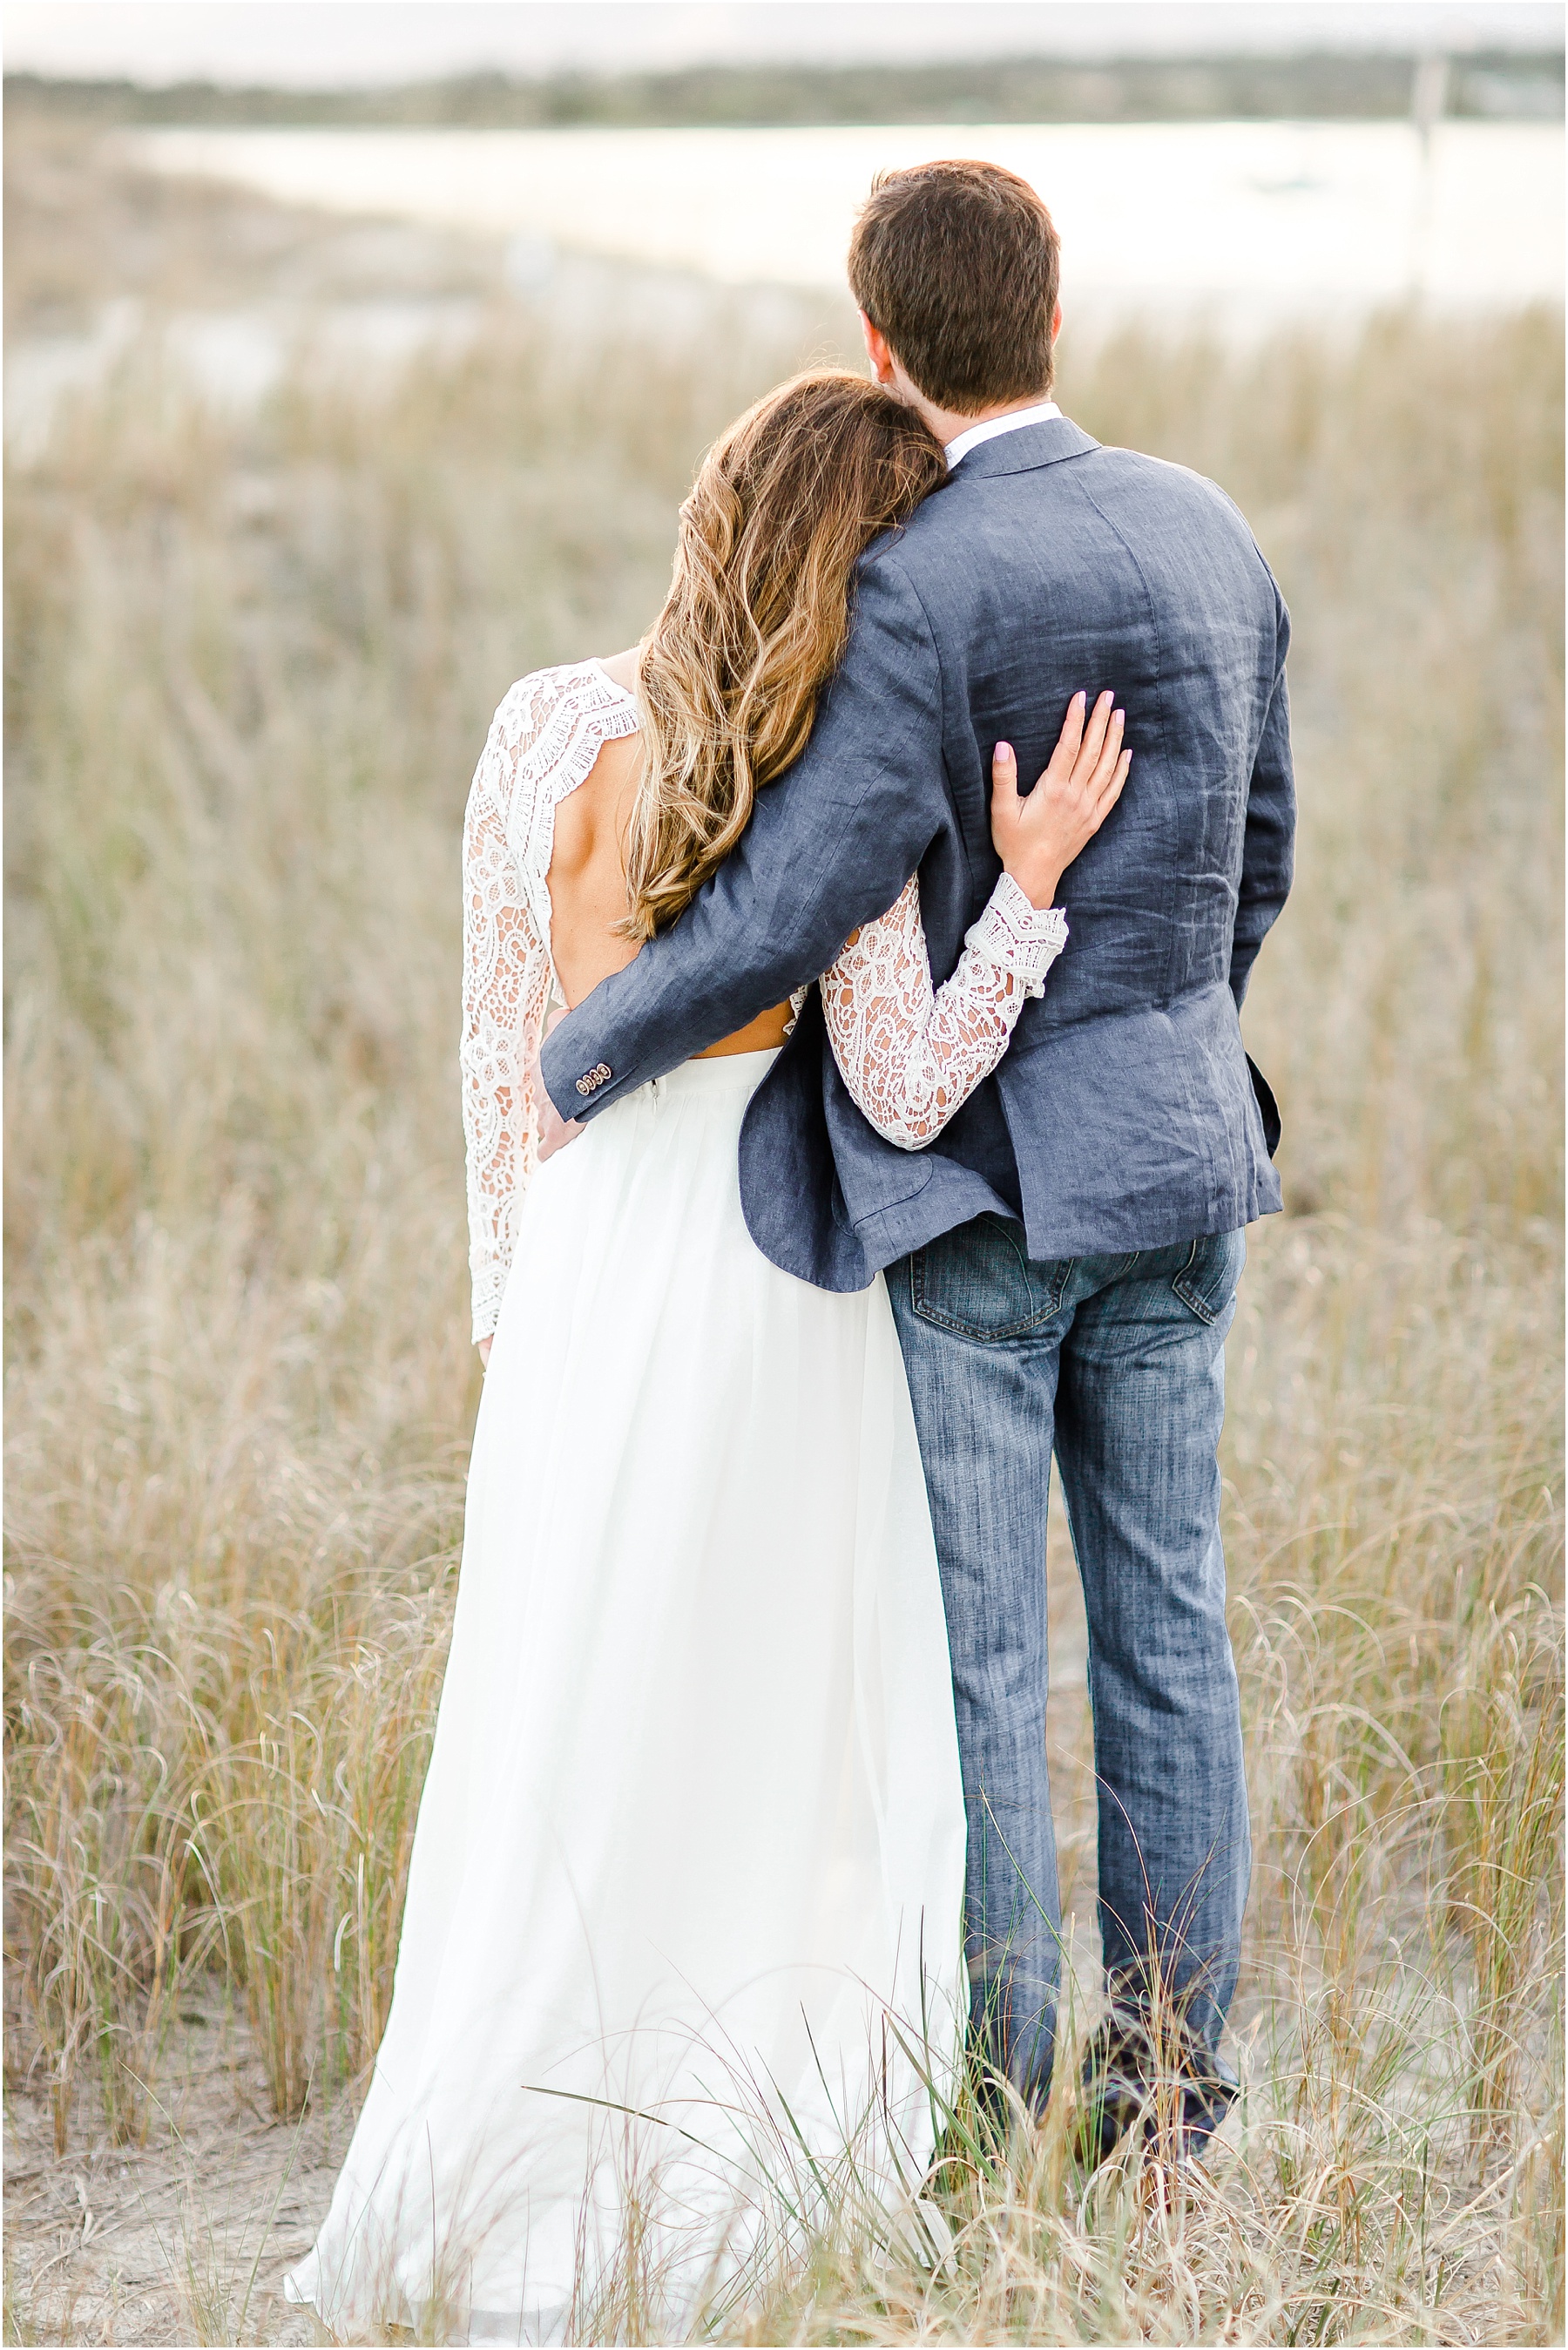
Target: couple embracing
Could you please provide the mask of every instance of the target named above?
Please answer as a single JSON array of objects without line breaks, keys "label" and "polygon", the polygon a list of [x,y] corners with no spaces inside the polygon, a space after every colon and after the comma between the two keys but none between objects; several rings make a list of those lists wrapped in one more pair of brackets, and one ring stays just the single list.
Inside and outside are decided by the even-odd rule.
[{"label": "couple embracing", "polygon": [[1222,1357],[1251,1221],[1281,1202],[1237,1008],[1290,881],[1293,817],[1281,598],[1240,514],[1209,482],[1085,434],[1051,400],[1059,241],[1034,192],[995,166],[946,161],[883,176],[857,223],[849,262],[873,378],[812,372],[761,401],[708,452],[684,508],[670,597],[636,651],[533,673],[504,697],[474,779],[464,837],[465,1093],[475,1335],[487,1358],[451,1657],[416,1835],[390,2019],[327,2222],[290,2290],[335,2325],[450,2303],[471,2338],[593,2339],[595,2284],[630,2262],[666,2307],[768,2243],[769,2215],[820,2194],[918,2197],[961,2069],[999,2116],[1041,2112],[1051,2085],[1062,1953],[1045,1742],[1047,1496],[1055,1455],[1088,1615],[1106,2003],[1081,2090],[1086,2160],[1149,2122],[1158,2072],[1180,2148],[1196,2155],[1233,2094],[1217,2047],[1236,1978],[1250,1855],[1241,1728],[1219,1524]]}]

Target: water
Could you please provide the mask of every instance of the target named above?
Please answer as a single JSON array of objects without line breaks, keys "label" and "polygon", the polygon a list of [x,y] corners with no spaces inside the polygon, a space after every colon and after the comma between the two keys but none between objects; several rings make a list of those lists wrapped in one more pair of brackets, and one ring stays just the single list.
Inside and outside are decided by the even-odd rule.
[{"label": "water", "polygon": [[507,235],[516,281],[529,291],[549,279],[558,248],[692,270],[723,282],[840,286],[849,226],[875,169],[958,152],[1000,161],[1031,179],[1049,203],[1064,236],[1064,300],[1082,317],[1199,315],[1243,334],[1293,314],[1358,311],[1417,292],[1441,306],[1499,306],[1562,296],[1563,274],[1563,132],[1561,124],[1441,123],[1426,145],[1407,123],[1264,123],[552,130],[161,130],[140,136],[141,156],[163,171],[218,175],[283,200]]},{"label": "water", "polygon": [[798,289],[843,291],[843,257],[855,212],[876,168],[959,151],[1010,163],[1042,188],[1064,235],[1064,298],[1072,325],[1094,333],[1128,317],[1210,327],[1242,340],[1295,316],[1355,324],[1375,304],[1416,295],[1466,311],[1562,296],[1563,130],[1557,124],[1441,124],[1426,149],[1407,124],[1228,124],[787,129],[751,130],[159,130],[131,141],[141,160],[164,172],[214,176],[285,201],[402,223],[377,271],[376,299],[344,286],[156,317],[129,297],[105,303],[85,333],[10,340],[5,359],[5,441],[22,457],[43,447],[62,401],[102,378],[150,334],[190,385],[215,402],[249,408],[296,364],[387,382],[416,350],[463,348],[483,327],[471,266],[444,290],[397,245],[441,229],[502,240],[507,278],[554,336],[597,338],[607,315],[676,339],[701,340],[721,303],[760,317],[799,302]]}]

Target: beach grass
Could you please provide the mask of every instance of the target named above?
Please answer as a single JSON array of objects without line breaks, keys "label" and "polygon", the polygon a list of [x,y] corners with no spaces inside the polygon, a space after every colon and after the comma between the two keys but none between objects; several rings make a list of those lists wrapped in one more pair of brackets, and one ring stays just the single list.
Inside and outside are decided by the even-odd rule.
[{"label": "beach grass", "polygon": [[[352,2094],[385,2019],[400,1898],[457,1576],[464,1462],[479,1388],[469,1336],[458,1086],[458,837],[468,775],[507,683],[535,665],[633,641],[658,607],[675,513],[698,451],[744,399],[799,362],[754,319],[691,351],[614,328],[547,349],[524,307],[502,308],[465,357],[419,364],[373,392],[299,374],[249,412],[202,405],[148,337],[8,474],[6,2067],[67,2158],[86,2135],[135,2150],[154,2128],[162,2062],[181,2008],[215,1980],[248,2014],[275,2111]],[[1225,1527],[1257,1857],[1236,2016],[1245,2099],[1207,2174],[1156,2193],[1124,2164],[1086,2181],[1065,2153],[1066,2105],[955,2185],[935,2265],[846,2218],[795,2239],[745,2304],[724,2314],[729,2338],[752,2342],[1541,2342],[1563,2330],[1561,1573],[1561,318],[1386,316],[1363,333],[1281,336],[1251,352],[1130,331],[1091,349],[1064,348],[1061,397],[1103,436],[1212,473],[1246,509],[1295,614],[1291,667],[1303,810],[1298,889],[1260,961],[1244,1026],[1285,1112],[1286,1213],[1253,1235],[1230,1349]],[[266,2296],[214,2281],[202,2339],[266,2339]],[[8,2286],[7,2339],[75,2339]],[[1052,1731],[1069,1767],[1086,1773],[1085,1714],[1067,1695]]]}]

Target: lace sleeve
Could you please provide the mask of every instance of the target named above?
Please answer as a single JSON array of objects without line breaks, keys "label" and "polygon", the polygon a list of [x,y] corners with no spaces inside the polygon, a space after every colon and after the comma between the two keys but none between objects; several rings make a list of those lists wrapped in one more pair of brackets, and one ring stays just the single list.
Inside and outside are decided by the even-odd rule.
[{"label": "lace sleeve", "polygon": [[1066,920],[1059,909],[1038,910],[1005,873],[979,920],[968,932],[963,955],[940,990],[933,990],[916,878],[912,878],[889,912],[857,932],[820,983],[828,1033],[838,1066],[857,1106],[883,1138],[903,1149],[915,1149],[933,1139],[1003,1055],[1024,1000],[1042,994],[1047,972],[1066,941]]},{"label": "lace sleeve", "polygon": [[463,1028],[460,1053],[466,1150],[473,1336],[476,1342],[494,1331],[512,1257],[515,1209],[536,1164],[535,1075],[539,1040],[548,993],[548,963],[507,837],[506,816],[516,764],[515,748],[499,714],[470,790],[463,839]]}]

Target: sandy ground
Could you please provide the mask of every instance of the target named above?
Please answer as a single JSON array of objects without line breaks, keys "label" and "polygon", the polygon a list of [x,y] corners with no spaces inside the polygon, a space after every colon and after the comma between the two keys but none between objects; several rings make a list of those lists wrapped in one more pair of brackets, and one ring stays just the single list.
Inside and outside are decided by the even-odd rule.
[{"label": "sandy ground", "polygon": [[281,2299],[285,2270],[307,2249],[325,2210],[354,2117],[355,2099],[344,2095],[291,2126],[275,2120],[247,2022],[216,1990],[208,1999],[187,1998],[158,2076],[156,2109],[143,2147],[111,2145],[87,2095],[78,2097],[66,2155],[56,2158],[48,2098],[18,2090],[8,2098],[5,2132],[5,2340],[43,2344],[181,2345],[202,2343],[302,2344],[318,2339],[308,2316]]}]

